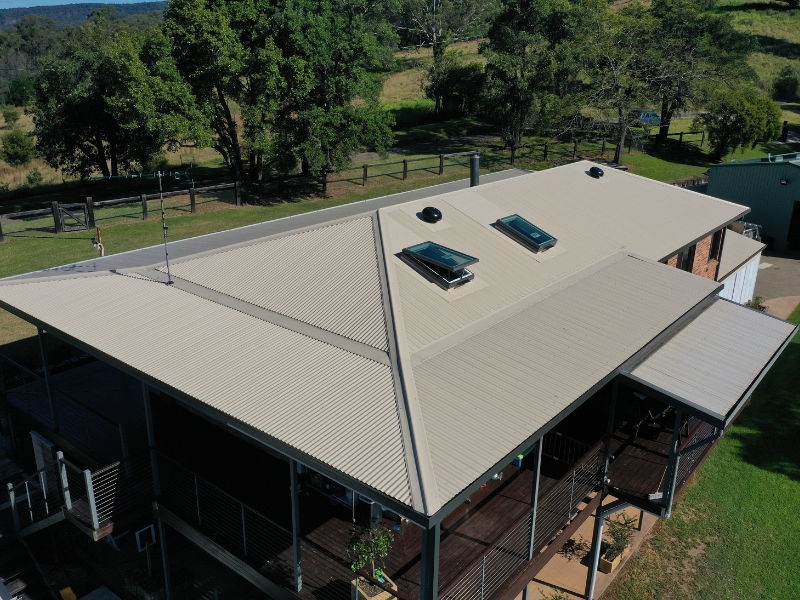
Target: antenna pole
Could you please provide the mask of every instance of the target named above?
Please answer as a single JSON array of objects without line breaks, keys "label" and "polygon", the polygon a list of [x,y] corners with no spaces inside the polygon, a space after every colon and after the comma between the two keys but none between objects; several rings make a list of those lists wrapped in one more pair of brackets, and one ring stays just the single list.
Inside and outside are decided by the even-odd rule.
[{"label": "antenna pole", "polygon": [[168,240],[168,227],[166,223],[166,218],[163,199],[162,178],[162,172],[159,170],[158,175],[159,189],[162,223],[167,271],[168,278],[167,285],[174,284],[171,278],[169,261],[167,244]]}]

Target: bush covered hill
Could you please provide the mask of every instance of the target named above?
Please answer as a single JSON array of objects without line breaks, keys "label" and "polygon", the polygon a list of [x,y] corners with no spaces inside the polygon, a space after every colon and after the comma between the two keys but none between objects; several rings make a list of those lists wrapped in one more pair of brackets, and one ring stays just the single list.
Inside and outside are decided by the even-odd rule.
[{"label": "bush covered hill", "polygon": [[61,27],[83,23],[91,12],[107,4],[113,4],[119,13],[121,17],[125,17],[155,11],[162,11],[166,8],[167,2],[143,2],[128,4],[117,4],[110,2],[85,3],[30,7],[26,8],[14,8],[0,9],[0,28],[7,29],[15,25],[25,16],[31,14],[52,19]]}]

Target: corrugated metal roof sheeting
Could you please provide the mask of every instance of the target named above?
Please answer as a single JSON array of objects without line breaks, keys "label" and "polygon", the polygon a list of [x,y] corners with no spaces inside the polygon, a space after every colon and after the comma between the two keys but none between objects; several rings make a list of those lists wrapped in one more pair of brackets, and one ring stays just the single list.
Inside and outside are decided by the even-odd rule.
[{"label": "corrugated metal roof sheeting", "polygon": [[731,230],[726,230],[725,236],[717,279],[721,281],[731,273],[747,261],[766,247],[765,244],[744,236]]},{"label": "corrugated metal roof sheeting", "polygon": [[413,372],[438,489],[443,502],[456,495],[622,363],[715,289],[718,284],[672,268],[626,256],[485,330],[415,366]]},{"label": "corrugated metal roof sheeting", "polygon": [[[166,384],[280,440],[409,505],[411,499],[391,371],[389,367],[168,286],[124,275],[109,275],[0,286],[0,299],[25,313]],[[91,319],[78,318],[85,313],[91,306]]]},{"label": "corrugated metal roof sheeting", "polygon": [[[479,258],[480,262],[469,268],[486,286],[448,301],[435,291],[435,286],[396,259],[394,264],[398,273],[399,292],[410,352],[414,353],[440,339],[514,302],[587,267],[620,250],[659,260],[742,213],[745,207],[611,169],[599,180],[585,174],[591,163],[581,162],[505,181],[428,199],[415,206],[433,205],[440,208],[451,227],[435,230],[420,221],[409,207],[381,209],[387,216],[387,252],[396,254],[412,240],[430,240]],[[515,212],[559,239],[552,258],[543,260],[490,225],[497,219]]]},{"label": "corrugated metal roof sheeting", "polygon": [[725,418],[773,356],[795,329],[795,325],[728,301],[719,299],[631,372],[636,377]]},{"label": "corrugated metal roof sheeting", "polygon": [[372,220],[368,217],[353,220],[176,263],[170,266],[172,275],[258,306],[296,319],[385,351],[388,345]]}]

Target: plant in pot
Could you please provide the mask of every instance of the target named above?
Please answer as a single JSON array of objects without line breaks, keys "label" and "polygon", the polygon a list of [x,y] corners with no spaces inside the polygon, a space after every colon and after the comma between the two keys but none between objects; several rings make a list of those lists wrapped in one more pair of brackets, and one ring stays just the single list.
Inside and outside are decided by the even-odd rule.
[{"label": "plant in pot", "polygon": [[161,581],[148,574],[147,569],[143,568],[137,568],[127,573],[124,580],[126,590],[129,595],[137,600],[164,600],[166,595]]},{"label": "plant in pot", "polygon": [[621,559],[627,552],[631,544],[636,523],[636,517],[629,516],[624,513],[618,513],[614,518],[606,517],[606,532],[608,539],[602,541],[601,548],[601,555],[598,566],[598,570],[604,573],[610,573],[618,566]]},{"label": "plant in pot", "polygon": [[[356,526],[351,532],[351,539],[346,553],[351,560],[351,569],[355,572],[368,566],[373,577],[386,587],[378,586],[367,580],[361,582],[358,574],[352,583],[353,589],[353,600],[388,600],[395,597],[389,590],[397,591],[397,587],[383,571],[384,566],[381,559],[387,556],[394,539],[394,535],[384,524],[380,523],[370,528]],[[376,567],[377,562],[380,566]]]}]

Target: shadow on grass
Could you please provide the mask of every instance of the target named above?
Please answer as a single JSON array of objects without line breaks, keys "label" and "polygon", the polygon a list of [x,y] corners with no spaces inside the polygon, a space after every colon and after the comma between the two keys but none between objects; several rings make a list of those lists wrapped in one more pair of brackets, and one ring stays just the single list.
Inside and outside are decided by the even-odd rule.
[{"label": "shadow on grass", "polygon": [[781,11],[789,11],[794,10],[785,2],[774,2],[747,2],[739,4],[731,4],[718,6],[714,9],[718,11],[731,12],[764,11],[770,10]]},{"label": "shadow on grass", "polygon": [[735,426],[728,435],[741,443],[740,456],[742,460],[760,468],[787,476],[796,481],[800,481],[800,444],[797,439],[800,428],[800,338],[796,337],[793,343],[788,346],[762,381],[753,395],[751,403],[738,419]]},{"label": "shadow on grass", "polygon": [[758,35],[756,36],[763,51],[770,54],[790,59],[796,59],[800,57],[800,43],[791,42],[785,39],[764,35]]}]

